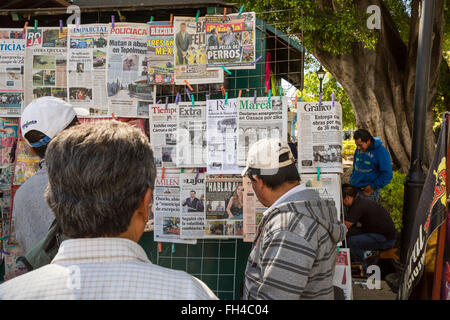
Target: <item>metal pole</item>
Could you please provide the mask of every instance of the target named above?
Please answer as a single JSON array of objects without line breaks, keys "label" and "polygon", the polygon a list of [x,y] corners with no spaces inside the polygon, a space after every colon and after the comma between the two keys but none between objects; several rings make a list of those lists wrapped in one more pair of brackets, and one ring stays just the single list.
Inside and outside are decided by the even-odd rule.
[{"label": "metal pole", "polygon": [[429,76],[431,59],[432,39],[434,16],[434,0],[423,0],[421,3],[422,8],[421,13],[419,29],[415,90],[414,103],[414,121],[412,139],[412,143],[411,162],[409,171],[405,181],[405,186],[401,240],[400,262],[405,266],[407,257],[409,244],[412,232],[412,227],[419,199],[422,191],[426,176],[423,171],[422,164],[424,150],[426,115],[428,100]]}]

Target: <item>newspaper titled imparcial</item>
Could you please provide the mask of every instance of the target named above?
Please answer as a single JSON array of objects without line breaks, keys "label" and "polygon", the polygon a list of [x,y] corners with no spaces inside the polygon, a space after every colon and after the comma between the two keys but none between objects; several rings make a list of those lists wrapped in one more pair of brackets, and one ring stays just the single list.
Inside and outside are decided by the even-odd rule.
[{"label": "newspaper titled imparcial", "polygon": [[288,111],[287,102],[287,97],[273,96],[269,101],[268,97],[260,97],[256,98],[256,103],[254,98],[241,98],[239,101],[238,116],[239,120],[238,133],[238,164],[245,167],[249,147],[258,141],[265,138],[276,138],[287,142],[287,115]]},{"label": "newspaper titled imparcial", "polygon": [[26,28],[26,35],[25,61],[24,84],[24,109],[34,99],[46,96],[52,96],[68,101],[67,82],[67,28],[62,28],[62,33],[58,27],[43,27],[41,28]]},{"label": "newspaper titled imparcial", "polygon": [[327,101],[320,104],[317,102],[302,102],[298,103],[298,158],[299,173],[313,173],[317,172],[317,168],[320,167],[320,172],[329,173],[343,173],[342,156],[342,109],[340,103],[335,102],[333,107],[332,101]]},{"label": "newspaper titled imparcial", "polygon": [[244,191],[243,202],[244,213],[243,222],[243,242],[253,242],[257,235],[257,230],[260,223],[263,217],[264,213],[268,208],[263,205],[258,199],[252,187],[251,181],[249,177],[244,177],[243,180]]},{"label": "newspaper titled imparcial", "polygon": [[180,176],[180,200],[181,214],[180,218],[181,222],[181,231],[180,235],[182,239],[192,239],[203,238],[204,229],[206,217],[205,216],[205,173],[183,172]]},{"label": "newspaper titled imparcial", "polygon": [[150,119],[149,117],[150,125],[150,139],[154,152],[155,163],[157,167],[166,167],[168,168],[176,166],[177,131],[178,104],[168,104],[166,109],[165,105],[155,104],[150,106]]},{"label": "newspaper titled imparcial", "polygon": [[86,109],[90,116],[103,116],[108,114],[108,104],[106,84],[106,63],[109,28],[108,24],[89,24],[85,25],[68,25],[68,38],[69,46],[68,50],[67,75],[67,79],[69,99],[70,103],[75,107]]},{"label": "newspaper titled imparcial", "polygon": [[218,100],[207,100],[207,170],[208,174],[238,174],[242,171],[237,164],[237,134],[238,122],[237,111],[239,99],[228,99],[226,104],[224,99]]},{"label": "newspaper titled imparcial", "polygon": [[191,102],[181,102],[178,106],[177,133],[177,147],[176,166],[180,168],[196,167],[206,167],[206,102],[202,101],[195,101],[195,105],[193,107]]}]

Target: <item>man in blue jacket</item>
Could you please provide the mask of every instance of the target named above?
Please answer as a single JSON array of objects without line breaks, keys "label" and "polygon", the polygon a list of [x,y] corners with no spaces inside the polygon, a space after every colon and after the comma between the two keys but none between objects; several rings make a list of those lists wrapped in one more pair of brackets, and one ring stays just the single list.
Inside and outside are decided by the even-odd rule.
[{"label": "man in blue jacket", "polygon": [[357,188],[360,193],[378,202],[380,195],[380,190],[392,180],[393,175],[390,155],[387,149],[382,144],[381,139],[372,136],[367,130],[361,129],[354,132],[354,137],[357,148],[354,155],[353,167],[353,171],[350,178],[350,184]]}]

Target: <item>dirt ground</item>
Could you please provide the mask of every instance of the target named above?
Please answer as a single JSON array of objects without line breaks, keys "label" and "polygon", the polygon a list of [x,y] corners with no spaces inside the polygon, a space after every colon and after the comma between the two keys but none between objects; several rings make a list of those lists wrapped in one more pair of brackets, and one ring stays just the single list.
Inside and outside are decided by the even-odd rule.
[{"label": "dirt ground", "polygon": [[352,278],[353,286],[352,284],[353,294],[353,300],[395,300],[397,295],[391,290],[389,286],[385,281],[381,281],[381,289],[368,289],[366,285],[359,284],[359,282],[366,282],[366,279]]}]

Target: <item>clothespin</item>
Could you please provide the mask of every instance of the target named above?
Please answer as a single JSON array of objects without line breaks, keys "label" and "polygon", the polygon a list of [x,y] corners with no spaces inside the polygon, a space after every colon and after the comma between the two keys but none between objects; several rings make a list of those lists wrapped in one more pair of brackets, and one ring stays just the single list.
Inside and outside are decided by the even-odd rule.
[{"label": "clothespin", "polygon": [[240,18],[243,10],[244,9],[244,5],[242,5],[240,9],[237,17]]},{"label": "clothespin", "polygon": [[242,90],[239,90],[238,98],[241,98]]},{"label": "clothespin", "polygon": [[210,96],[209,94],[205,94],[206,101],[207,100],[209,100]]},{"label": "clothespin", "polygon": [[180,168],[182,174],[183,172],[184,174],[184,168]]},{"label": "clothespin", "polygon": [[186,87],[185,90],[185,91],[189,99],[191,99],[191,96],[189,91]]},{"label": "clothespin", "polygon": [[175,253],[175,245],[173,242],[171,248],[172,253]]},{"label": "clothespin", "polygon": [[320,166],[318,166],[317,169],[317,181],[320,181]]},{"label": "clothespin", "polygon": [[332,107],[336,106],[335,105],[335,97],[333,92],[332,94]]},{"label": "clothespin", "polygon": [[220,66],[222,69],[230,75],[231,75],[231,72],[223,66]]},{"label": "clothespin", "polygon": [[79,29],[80,19],[79,15],[77,18],[76,16],[76,28]]},{"label": "clothespin", "polygon": [[63,20],[59,20],[60,28],[60,33],[64,32],[63,31]]},{"label": "clothespin", "polygon": [[162,243],[160,242],[158,242],[158,250],[161,254],[162,250]]},{"label": "clothespin", "polygon": [[10,237],[7,235],[6,236],[0,237],[0,240],[7,239]]},{"label": "clothespin", "polygon": [[165,109],[169,108],[168,107],[168,101],[169,99],[166,95],[165,104]]},{"label": "clothespin", "polygon": [[36,34],[37,31],[38,21],[36,18],[34,21],[34,31]]},{"label": "clothespin", "polygon": [[160,98],[156,103],[156,104],[160,104],[162,101]]},{"label": "clothespin", "polygon": [[172,28],[173,24],[173,14],[171,14],[170,17],[170,25]]},{"label": "clothespin", "polygon": [[281,85],[280,86],[279,91],[280,89],[280,94],[279,94],[281,98],[283,95],[283,89]]},{"label": "clothespin", "polygon": [[227,105],[227,104],[228,100],[227,102],[228,98],[228,92],[226,92],[225,95],[225,105]]},{"label": "clothespin", "polygon": [[271,97],[271,90],[269,90],[268,97],[268,105],[270,105]]},{"label": "clothespin", "polygon": [[257,90],[254,90],[254,102],[256,105],[257,94]]},{"label": "clothespin", "polygon": [[175,104],[178,105],[178,103],[181,99],[181,96],[179,92],[177,92],[175,100]]},{"label": "clothespin", "polygon": [[0,250],[0,253],[7,255],[10,255],[10,253],[2,250]]},{"label": "clothespin", "polygon": [[198,167],[196,170],[196,175],[195,179],[198,179],[200,169]]},{"label": "clothespin", "polygon": [[253,65],[259,61],[262,57],[262,55],[260,56],[251,63],[251,65]]},{"label": "clothespin", "polygon": [[197,22],[200,14],[200,10],[198,10],[196,16],[195,22]]},{"label": "clothespin", "polygon": [[222,95],[225,96],[225,90],[224,86],[221,86]]},{"label": "clothespin", "polygon": [[113,14],[111,17],[112,27],[112,29],[114,29],[115,23],[115,17]]},{"label": "clothespin", "polygon": [[189,84],[187,80],[184,80],[185,83],[191,91],[194,91],[190,84]]},{"label": "clothespin", "polygon": [[192,93],[191,97],[192,101],[192,106],[194,109],[195,105],[194,96]]},{"label": "clothespin", "polygon": [[339,255],[339,252],[340,248],[341,247],[337,246],[337,255]]},{"label": "clothespin", "polygon": [[22,34],[22,38],[25,39],[26,37],[26,28],[28,27],[29,23],[30,22],[26,21],[23,28]]},{"label": "clothespin", "polygon": [[165,173],[165,167],[162,167],[162,175],[161,179],[164,179]]},{"label": "clothespin", "polygon": [[150,18],[150,23],[152,23],[154,19],[154,17],[152,15]]},{"label": "clothespin", "polygon": [[322,100],[322,93],[320,93],[319,104],[319,106],[321,106]]},{"label": "clothespin", "polygon": [[227,8],[224,8],[223,21],[225,21],[226,17]]}]

